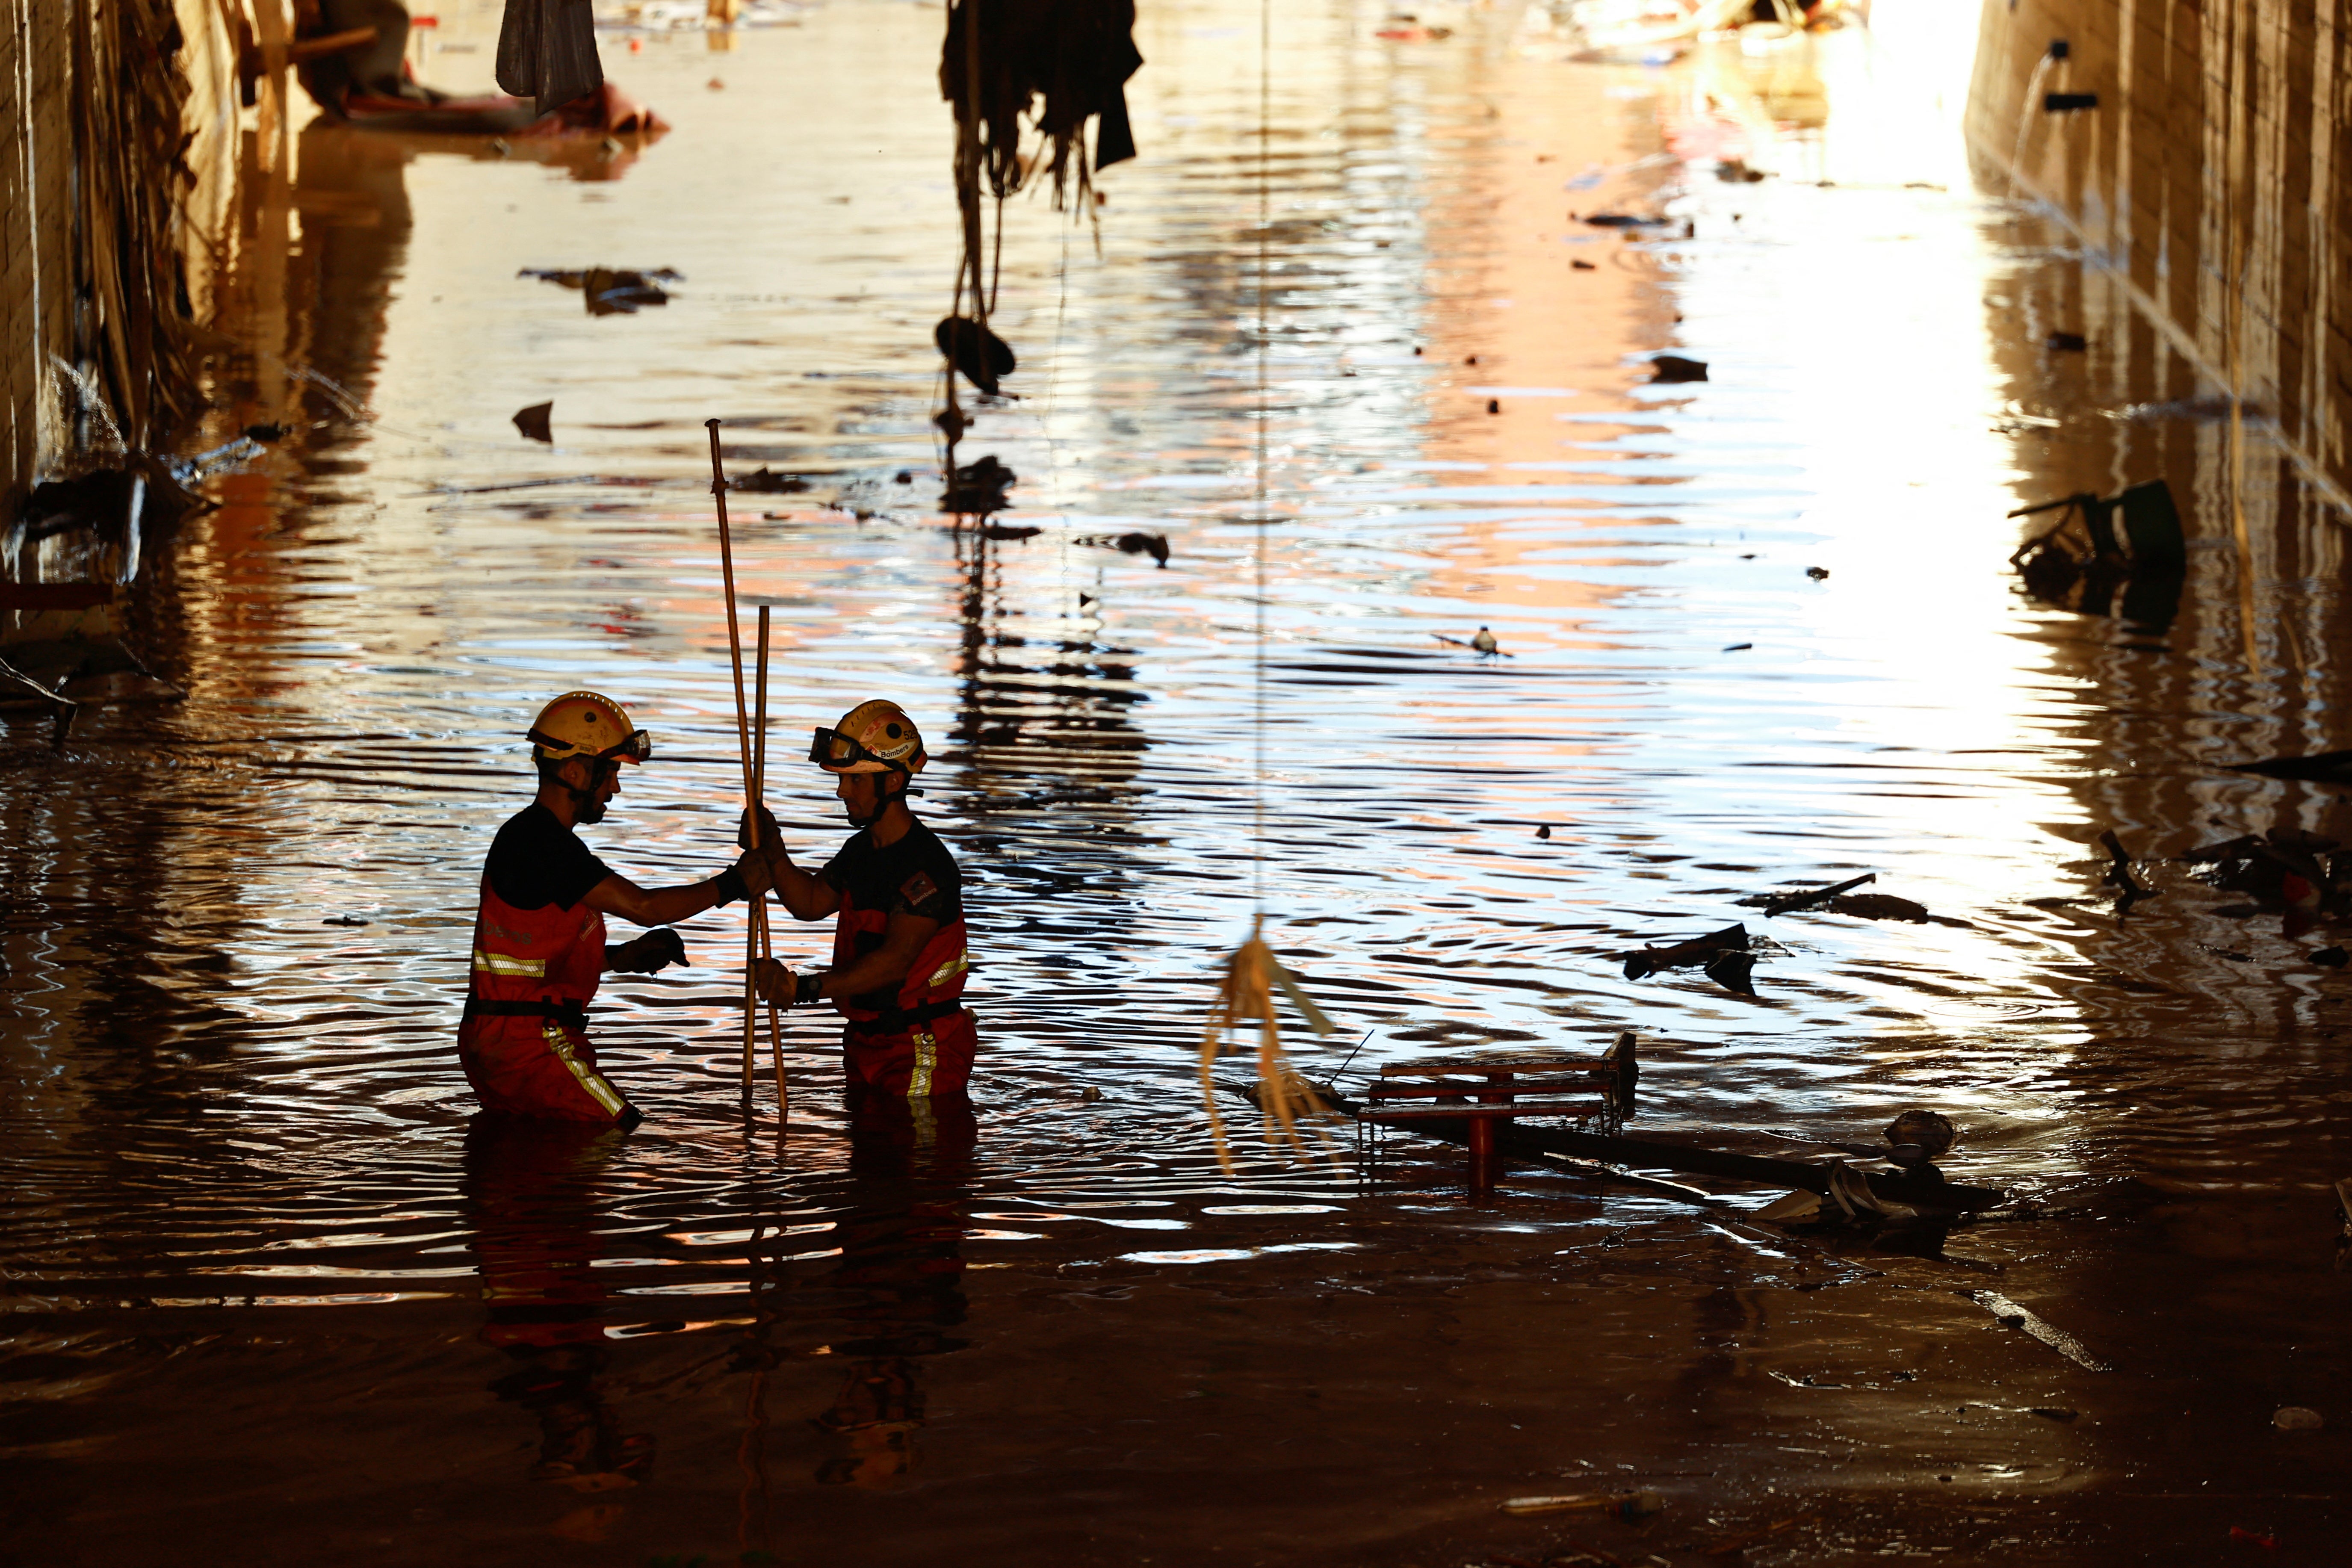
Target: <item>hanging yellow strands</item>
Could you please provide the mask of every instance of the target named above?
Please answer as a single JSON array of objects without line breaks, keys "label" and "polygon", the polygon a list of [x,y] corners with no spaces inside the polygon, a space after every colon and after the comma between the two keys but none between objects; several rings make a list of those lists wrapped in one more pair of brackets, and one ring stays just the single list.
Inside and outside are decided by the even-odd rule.
[{"label": "hanging yellow strands", "polygon": [[1236,1047],[1234,1038],[1243,1022],[1255,1019],[1258,1025],[1256,1100],[1262,1112],[1264,1137],[1270,1147],[1305,1158],[1311,1154],[1297,1125],[1301,1117],[1329,1117],[1333,1111],[1313,1087],[1288,1065],[1282,1049],[1274,993],[1277,988],[1297,1007],[1318,1036],[1330,1034],[1336,1026],[1284,967],[1259,934],[1259,922],[1254,919],[1251,936],[1230,955],[1204,1034],[1200,1061],[1202,1088],[1221,1165],[1229,1175],[1235,1171],[1218,1104],[1213,1067],[1217,1058]]}]

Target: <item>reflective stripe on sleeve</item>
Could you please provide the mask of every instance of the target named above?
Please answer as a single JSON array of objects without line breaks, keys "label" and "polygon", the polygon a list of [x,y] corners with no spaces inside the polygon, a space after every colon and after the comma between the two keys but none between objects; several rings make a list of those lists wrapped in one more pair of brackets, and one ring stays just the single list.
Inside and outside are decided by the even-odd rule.
[{"label": "reflective stripe on sleeve", "polygon": [[934,972],[927,983],[927,988],[937,988],[955,975],[967,970],[970,964],[969,952],[968,948]]},{"label": "reflective stripe on sleeve", "polygon": [[473,955],[474,971],[501,975],[533,978],[545,978],[546,961],[522,958],[476,949]]}]

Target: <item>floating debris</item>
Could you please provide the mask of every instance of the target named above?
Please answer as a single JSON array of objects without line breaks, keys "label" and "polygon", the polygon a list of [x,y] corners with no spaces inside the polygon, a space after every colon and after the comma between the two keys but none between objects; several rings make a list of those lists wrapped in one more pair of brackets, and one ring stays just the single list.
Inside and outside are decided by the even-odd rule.
[{"label": "floating debris", "polygon": [[1665,968],[1699,967],[1711,980],[1738,994],[1755,997],[1751,976],[1754,962],[1744,924],[1734,925],[1664,948],[1647,947],[1619,954],[1627,980],[1638,980]]},{"label": "floating debris", "polygon": [[1488,626],[1481,626],[1472,638],[1465,640],[1441,634],[1431,634],[1438,640],[1451,646],[1468,648],[1484,657],[1515,657],[1499,649],[1499,644]]},{"label": "floating debris", "polygon": [[2156,896],[2155,891],[2141,885],[2132,877],[2130,858],[2113,829],[2102,831],[2098,842],[2108,850],[2112,862],[2102,879],[2102,885],[2118,889],[2117,913],[2125,912],[2135,902]]},{"label": "floating debris", "polygon": [[2225,765],[2227,770],[2280,779],[2352,785],[2352,750],[2343,750],[2307,755],[2273,757],[2250,763]]},{"label": "floating debris", "polygon": [[944,489],[938,503],[942,510],[958,515],[983,515],[1003,509],[1010,504],[1006,493],[1019,476],[992,455],[984,455],[973,463],[954,468],[950,483]]},{"label": "floating debris", "polygon": [[2322,1429],[2326,1423],[2320,1413],[2308,1407],[2289,1405],[2282,1407],[2274,1413],[2271,1422],[2276,1429],[2285,1432],[2313,1431]]},{"label": "floating debris", "polygon": [[2105,499],[2087,492],[2015,510],[2007,515],[2015,519],[2056,510],[2062,513],[2055,526],[2022,542],[2010,558],[2029,595],[2063,610],[2088,616],[2116,616],[2134,630],[2153,636],[2169,629],[2185,586],[2186,542],[2178,509],[2164,480],[2151,480]]},{"label": "floating debris", "polygon": [[684,275],[666,267],[648,270],[597,267],[581,269],[522,268],[517,275],[582,290],[588,313],[600,316],[620,313],[634,313],[642,307],[666,305],[671,296],[659,285],[684,281]]},{"label": "floating debris", "polygon": [[961,315],[943,318],[934,329],[934,342],[940,351],[969,382],[985,395],[999,395],[1001,379],[1016,372],[1018,360],[1011,347],[984,324]]},{"label": "floating debris", "polygon": [[2046,340],[2046,348],[2053,352],[2064,353],[2080,353],[2087,350],[2087,340],[2081,334],[2060,331],[2052,331]]},{"label": "floating debris", "polygon": [[1589,226],[1621,229],[1666,226],[1671,220],[1662,216],[1647,216],[1612,213],[1605,213],[1583,216],[1580,221]]},{"label": "floating debris", "polygon": [[525,438],[551,445],[551,416],[553,404],[550,401],[522,408],[512,416],[512,422]]},{"label": "floating debris", "polygon": [[1828,569],[1818,566],[1808,567],[1805,574],[1809,579],[1818,582],[1827,580],[1831,574]]},{"label": "floating debris", "polygon": [[1507,1500],[1500,1505],[1502,1511],[1519,1516],[1539,1515],[1572,1511],[1599,1511],[1609,1517],[1626,1520],[1645,1518],[1662,1511],[1665,1505],[1662,1495],[1650,1489],[1625,1493],[1521,1497]]},{"label": "floating debris", "polygon": [[1708,367],[1706,363],[1669,354],[1659,354],[1649,362],[1653,369],[1652,384],[1697,383],[1709,381]]},{"label": "floating debris", "polygon": [[1740,905],[1761,908],[1768,917],[1815,908],[1857,888],[1876,881],[1875,873],[1866,873],[1840,883],[1790,892],[1754,895],[1737,900]]},{"label": "floating debris", "polygon": [[2098,1373],[2113,1372],[2113,1365],[2091,1353],[2077,1339],[1999,1293],[1989,1290],[1964,1290],[1957,1293],[1985,1307],[2005,1326],[2020,1329],[2086,1370]]},{"label": "floating debris", "polygon": [[808,491],[812,487],[808,477],[791,473],[776,474],[765,465],[754,471],[728,480],[728,489],[731,491],[752,493],[799,493]]}]

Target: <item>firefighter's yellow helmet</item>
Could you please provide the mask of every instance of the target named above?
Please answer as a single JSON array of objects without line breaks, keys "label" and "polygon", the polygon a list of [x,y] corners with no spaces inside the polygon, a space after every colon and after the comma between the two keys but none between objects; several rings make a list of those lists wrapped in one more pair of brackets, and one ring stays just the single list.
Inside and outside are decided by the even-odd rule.
[{"label": "firefighter's yellow helmet", "polygon": [[594,691],[578,690],[556,698],[542,709],[528,732],[537,762],[558,762],[582,758],[592,762],[613,761],[644,763],[651,755],[650,741],[644,731],[635,729],[625,710],[614,700]]},{"label": "firefighter's yellow helmet", "polygon": [[883,699],[863,702],[845,714],[835,727],[815,729],[809,760],[835,773],[896,772],[910,775],[923,771],[929,759],[915,724],[898,705]]}]

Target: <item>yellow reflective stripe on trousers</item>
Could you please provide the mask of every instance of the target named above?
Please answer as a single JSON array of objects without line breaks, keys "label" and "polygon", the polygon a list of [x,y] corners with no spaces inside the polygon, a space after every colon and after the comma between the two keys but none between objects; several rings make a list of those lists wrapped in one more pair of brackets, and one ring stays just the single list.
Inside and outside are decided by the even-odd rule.
[{"label": "yellow reflective stripe on trousers", "polygon": [[966,971],[969,967],[969,949],[961,952],[957,957],[940,967],[929,978],[927,984],[929,988],[937,988],[956,974]]},{"label": "yellow reflective stripe on trousers", "polygon": [[935,1037],[928,1031],[917,1030],[910,1035],[916,1048],[915,1063],[909,1077],[907,1097],[909,1100],[927,1100],[931,1093],[931,1087],[937,1063],[937,1047]]},{"label": "yellow reflective stripe on trousers", "polygon": [[567,1068],[584,1089],[613,1117],[620,1117],[625,1103],[611,1085],[596,1072],[581,1062],[575,1055],[568,1037],[561,1027],[550,1023],[542,1027],[542,1035],[553,1053]]},{"label": "yellow reflective stripe on trousers", "polygon": [[474,971],[502,975],[544,979],[546,961],[527,959],[476,949],[473,955]]}]

